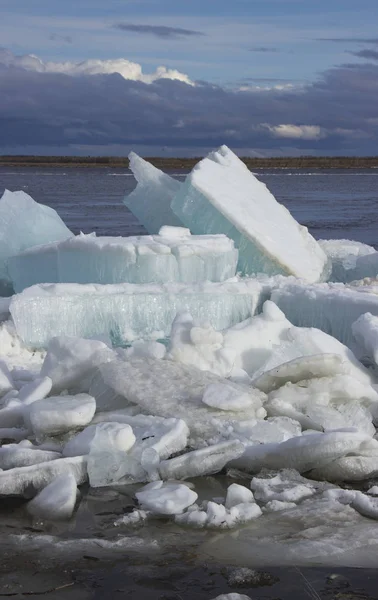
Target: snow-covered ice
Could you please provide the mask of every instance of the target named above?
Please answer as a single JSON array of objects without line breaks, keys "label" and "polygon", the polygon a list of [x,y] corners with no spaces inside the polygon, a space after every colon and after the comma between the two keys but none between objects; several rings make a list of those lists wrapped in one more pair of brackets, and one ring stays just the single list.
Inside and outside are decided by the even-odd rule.
[{"label": "snow-covered ice", "polygon": [[10,257],[30,247],[50,242],[63,240],[73,235],[60,218],[56,211],[49,207],[35,202],[29,195],[22,191],[12,192],[6,189],[0,200],[0,231],[1,235],[0,256],[0,289],[1,295],[8,295],[12,288],[7,268],[7,262]]},{"label": "snow-covered ice", "polygon": [[195,234],[210,234],[223,233],[235,241],[235,245],[239,250],[239,269],[245,274],[260,273],[294,275],[311,282],[320,280],[327,265],[327,257],[315,240],[304,227],[299,225],[284,206],[279,204],[263,183],[259,181],[227,146],[223,146],[197,164],[173,199],[171,206],[176,215]]},{"label": "snow-covered ice", "polygon": [[95,399],[91,396],[85,393],[74,396],[53,396],[37,401],[30,405],[27,418],[35,435],[38,437],[50,436],[68,432],[73,429],[85,426],[92,420],[96,409],[96,404]]},{"label": "snow-covered ice", "polygon": [[184,484],[158,481],[147,484],[136,493],[136,497],[142,508],[158,515],[173,515],[180,514],[197,500],[198,494]]}]

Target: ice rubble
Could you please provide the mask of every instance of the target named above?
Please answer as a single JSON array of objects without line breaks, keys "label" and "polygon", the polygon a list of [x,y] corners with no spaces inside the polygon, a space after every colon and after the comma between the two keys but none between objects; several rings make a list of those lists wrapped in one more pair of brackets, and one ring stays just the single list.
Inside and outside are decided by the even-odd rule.
[{"label": "ice rubble", "polygon": [[235,241],[236,246],[239,250],[239,269],[245,274],[264,272],[270,274],[291,274],[311,282],[318,281],[322,276],[327,264],[326,255],[305,227],[300,226],[293,218],[285,207],[279,204],[271,193],[226,146],[223,146],[197,164],[173,199],[171,205],[174,212],[187,227],[195,234],[223,233]]},{"label": "ice rubble", "polygon": [[[376,253],[373,248],[349,240],[315,242],[225,146],[202,161],[182,186],[135,155],[130,158],[139,186],[125,202],[153,235],[125,239],[66,234],[48,239],[38,235],[5,259],[17,290],[37,281],[48,280],[0,303],[0,317],[14,320],[0,325],[0,496],[21,496],[30,501],[25,508],[37,520],[71,519],[78,499],[77,487],[87,481],[93,487],[134,485],[137,508],[117,524],[135,528],[147,519],[163,516],[181,526],[225,530],[245,525],[247,533],[239,535],[241,548],[248,537],[248,523],[253,521],[254,549],[262,560],[273,560],[283,543],[288,560],[311,561],[325,555],[340,556],[348,534],[353,536],[353,550],[366,545],[367,533],[366,517],[378,520],[378,501],[371,486],[368,492],[339,488],[340,483],[373,480],[378,477],[378,391],[376,373],[378,354],[378,286],[376,280],[344,283],[314,283],[327,274],[327,257],[332,269],[330,280],[345,281],[375,275]],[[248,480],[248,487],[232,483],[223,498],[204,498],[198,480],[227,469],[230,477]],[[246,273],[265,271],[254,278],[234,277],[236,258],[233,240],[238,247],[241,267]],[[197,233],[207,233],[206,237],[191,236],[180,220]],[[74,277],[85,284],[57,283]],[[110,347],[132,342],[126,349]],[[104,281],[137,283],[96,284]],[[34,348],[47,348],[46,356]],[[282,276],[291,273],[303,279]]]},{"label": "ice rubble", "polygon": [[8,295],[12,288],[7,268],[7,262],[10,257],[28,248],[42,244],[66,239],[73,235],[63,222],[55,210],[47,206],[35,202],[29,195],[22,191],[12,192],[6,189],[0,200],[0,229],[1,233],[0,256],[0,287],[1,295]]},{"label": "ice rubble", "polygon": [[179,282],[189,284],[211,281],[215,282],[227,280],[235,275],[238,258],[238,253],[232,240],[223,235],[191,235],[189,230],[183,228],[163,227],[157,235],[149,235],[134,237],[98,237],[94,234],[86,235],[82,234],[57,243],[34,247],[10,258],[8,262],[8,269],[16,293],[37,283],[89,283],[108,284],[131,283],[156,283]]}]

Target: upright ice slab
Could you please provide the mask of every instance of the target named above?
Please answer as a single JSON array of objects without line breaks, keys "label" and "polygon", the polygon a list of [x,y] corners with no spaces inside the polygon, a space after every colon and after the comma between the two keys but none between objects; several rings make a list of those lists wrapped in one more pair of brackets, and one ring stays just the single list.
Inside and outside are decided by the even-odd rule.
[{"label": "upright ice slab", "polygon": [[6,189],[0,201],[0,290],[1,296],[12,289],[7,269],[7,262],[10,257],[30,247],[66,239],[73,235],[60,218],[56,211],[49,207],[35,202],[29,195],[22,191],[11,192]]},{"label": "upright ice slab", "polygon": [[204,281],[223,281],[235,276],[238,254],[233,241],[223,235],[192,236],[188,230],[183,228],[163,227],[160,235],[131,237],[97,237],[93,234],[76,236],[62,242],[32,248],[13,257],[9,261],[8,268],[16,293],[36,283],[98,283],[102,284],[131,283],[160,283],[171,282],[198,283]]},{"label": "upright ice slab", "polygon": [[115,346],[138,338],[153,339],[163,338],[169,334],[172,322],[178,311],[188,311],[194,318],[211,324],[214,328],[222,330],[253,315],[270,293],[276,279],[263,278],[236,280],[231,282],[198,284],[189,286],[182,284],[132,284],[110,285],[46,284],[33,286],[13,297],[10,309],[18,334],[29,346],[42,348],[46,347],[52,337],[66,335],[92,339],[104,335],[109,336]]},{"label": "upright ice slab", "polygon": [[182,184],[143,159],[133,152],[129,153],[129,167],[132,171],[137,182],[137,187],[129,195],[124,198],[124,203],[131,212],[136,216],[140,223],[144,226],[148,233],[158,233],[159,229],[164,225],[177,226],[183,225],[180,220],[172,211],[170,205],[171,201],[180,188]]},{"label": "upright ice slab", "polygon": [[239,250],[239,269],[245,274],[261,273],[294,275],[312,282],[319,281],[327,264],[326,255],[308,231],[297,223],[286,208],[278,203],[270,192],[225,145],[197,164],[175,196],[171,205],[174,212],[191,231],[196,234],[223,233],[235,241],[236,246]]}]

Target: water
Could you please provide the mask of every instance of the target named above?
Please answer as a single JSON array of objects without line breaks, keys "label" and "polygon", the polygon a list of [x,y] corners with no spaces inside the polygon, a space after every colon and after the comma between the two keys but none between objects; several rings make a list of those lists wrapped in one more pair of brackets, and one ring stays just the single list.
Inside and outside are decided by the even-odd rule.
[{"label": "water", "polygon": [[[317,171],[276,169],[258,171],[258,177],[268,186],[279,202],[283,203],[300,223],[307,226],[315,238],[334,239],[350,238],[378,247],[378,170],[339,170]],[[98,235],[136,235],[145,233],[144,229],[122,203],[123,196],[134,188],[136,182],[128,169],[96,168],[68,168],[0,167],[0,195],[5,187],[13,191],[21,189],[30,194],[36,201],[49,205],[55,209],[74,233],[95,231]],[[167,171],[173,177],[183,180],[187,172]]]}]

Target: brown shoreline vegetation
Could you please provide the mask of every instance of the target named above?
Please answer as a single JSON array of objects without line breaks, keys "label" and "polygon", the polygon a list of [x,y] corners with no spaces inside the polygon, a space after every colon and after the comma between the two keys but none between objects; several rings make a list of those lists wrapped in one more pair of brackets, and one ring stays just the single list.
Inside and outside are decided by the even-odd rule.
[{"label": "brown shoreline vegetation", "polygon": [[[245,157],[240,157],[250,169],[285,168],[302,169],[359,169],[378,168],[378,156],[372,157],[325,157],[303,156],[301,157],[269,157],[265,158]],[[2,155],[0,159],[0,166],[25,167],[87,167],[92,168],[96,167],[109,168],[128,168],[129,162],[127,157],[55,156],[20,156]],[[191,158],[147,157],[145,159],[160,169],[191,169],[202,157]]]}]

